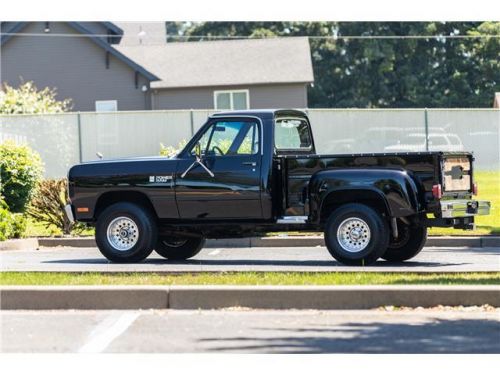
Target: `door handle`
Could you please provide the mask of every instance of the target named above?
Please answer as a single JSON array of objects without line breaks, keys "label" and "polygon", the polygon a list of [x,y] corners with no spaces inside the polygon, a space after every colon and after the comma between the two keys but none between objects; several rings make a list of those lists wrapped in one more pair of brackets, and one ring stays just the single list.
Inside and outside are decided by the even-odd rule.
[{"label": "door handle", "polygon": [[257,166],[257,163],[255,162],[242,162],[242,165],[245,165],[255,167]]}]

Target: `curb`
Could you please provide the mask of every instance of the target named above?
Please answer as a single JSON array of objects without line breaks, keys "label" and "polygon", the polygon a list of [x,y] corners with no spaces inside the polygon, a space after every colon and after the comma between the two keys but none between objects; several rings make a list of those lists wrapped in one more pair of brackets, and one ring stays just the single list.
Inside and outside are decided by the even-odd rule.
[{"label": "curb", "polygon": [[[323,236],[287,236],[285,237],[259,237],[228,239],[215,239],[207,240],[205,248],[235,248],[268,247],[308,247],[325,246]],[[5,250],[26,250],[37,249],[41,247],[96,247],[96,243],[94,238],[76,237],[78,238],[34,238],[10,240],[0,242],[0,251]],[[448,236],[439,237],[429,237],[426,243],[426,247],[500,247],[500,236],[484,236],[476,237],[460,236],[462,237]]]},{"label": "curb", "polygon": [[23,309],[30,310],[56,309],[215,309],[233,307],[241,307],[261,309],[369,309],[383,306],[430,307],[441,305],[454,306],[489,305],[500,308],[500,292],[497,286],[385,286],[148,286],[4,286],[0,288],[0,309],[5,310]]},{"label": "curb", "polygon": [[[325,246],[323,236],[285,236],[281,237],[258,237],[227,239],[215,239],[207,240],[205,248],[232,248],[255,247],[306,247]],[[435,236],[427,238],[426,246],[431,247],[500,247],[500,236],[479,236],[475,237],[467,236]],[[29,245],[23,248],[54,247],[60,246],[71,247],[96,247],[95,238],[77,237],[79,238],[38,238],[0,242],[0,250],[13,250],[17,248],[9,247],[10,241],[29,241]],[[37,240],[37,246],[34,245]]]}]

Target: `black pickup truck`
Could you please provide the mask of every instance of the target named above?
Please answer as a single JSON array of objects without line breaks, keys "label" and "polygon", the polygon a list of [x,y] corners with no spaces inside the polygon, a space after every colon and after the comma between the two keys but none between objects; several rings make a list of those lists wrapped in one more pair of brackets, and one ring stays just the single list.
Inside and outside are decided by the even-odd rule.
[{"label": "black pickup truck", "polygon": [[71,218],[95,225],[97,246],[105,257],[114,262],[137,262],[143,260],[154,250],[166,259],[181,260],[195,256],[202,248],[206,238],[232,238],[259,235],[267,232],[294,231],[324,232],[326,247],[335,259],[347,265],[368,265],[380,258],[390,261],[403,261],[414,257],[426,243],[427,227],[438,226],[473,229],[475,215],[489,215],[490,202],[472,199],[478,190],[473,178],[473,155],[467,152],[428,152],[326,155],[317,155],[307,114],[296,110],[252,110],[220,113],[212,115],[181,152],[171,158],[158,156],[154,157],[96,161],[73,166],[68,173],[70,205],[65,208]]}]

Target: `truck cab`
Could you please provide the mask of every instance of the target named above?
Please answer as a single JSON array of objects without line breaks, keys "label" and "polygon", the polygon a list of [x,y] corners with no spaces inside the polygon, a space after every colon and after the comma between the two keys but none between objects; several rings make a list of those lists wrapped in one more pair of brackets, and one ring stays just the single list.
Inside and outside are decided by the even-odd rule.
[{"label": "truck cab", "polygon": [[120,262],[134,262],[142,260],[154,250],[168,259],[186,259],[196,255],[202,248],[206,238],[227,238],[253,236],[276,231],[303,231],[324,232],[327,248],[334,258],[345,264],[370,264],[381,258],[391,261],[402,261],[414,257],[424,246],[429,226],[443,226],[468,229],[473,228],[474,216],[489,213],[489,202],[474,200],[473,155],[466,152],[427,152],[317,155],[309,119],[303,111],[284,109],[223,112],[212,115],[182,150],[173,158],[157,157],[98,161],[74,166],[69,173],[69,195],[72,202],[67,211],[78,220],[96,225],[96,241],[101,252],[110,260]]}]

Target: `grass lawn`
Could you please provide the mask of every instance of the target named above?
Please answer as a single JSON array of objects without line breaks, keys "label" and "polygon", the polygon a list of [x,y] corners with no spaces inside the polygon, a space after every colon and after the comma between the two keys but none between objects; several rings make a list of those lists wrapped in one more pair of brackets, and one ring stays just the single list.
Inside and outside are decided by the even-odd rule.
[{"label": "grass lawn", "polygon": [[115,273],[111,274],[101,273],[11,272],[1,272],[0,277],[0,285],[399,285],[420,284],[443,285],[500,285],[500,272],[488,273],[428,273],[424,274],[410,273],[373,273],[367,272],[317,273],[312,272],[306,273],[292,272],[288,273],[274,272],[260,272],[196,273],[171,274],[145,273]]},{"label": "grass lawn", "polygon": [[472,231],[468,231],[445,228],[431,228],[428,235],[489,235],[491,234],[500,235],[500,171],[493,171],[489,172],[485,171],[474,171],[474,176],[475,180],[478,184],[479,194],[477,199],[485,200],[489,200],[492,204],[490,215],[486,216],[479,216],[475,218],[476,230]]}]

